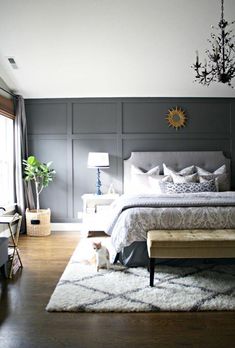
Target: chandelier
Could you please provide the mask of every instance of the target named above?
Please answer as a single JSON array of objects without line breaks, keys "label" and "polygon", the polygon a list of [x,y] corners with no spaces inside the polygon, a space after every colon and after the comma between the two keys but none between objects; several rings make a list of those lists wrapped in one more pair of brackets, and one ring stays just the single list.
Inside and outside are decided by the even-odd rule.
[{"label": "chandelier", "polygon": [[204,85],[209,86],[211,82],[221,82],[227,84],[233,88],[231,84],[231,80],[235,77],[235,45],[233,41],[235,35],[232,34],[232,30],[228,27],[235,23],[235,21],[228,23],[224,18],[224,0],[221,0],[221,18],[219,22],[218,27],[211,26],[213,30],[215,29],[217,31],[217,35],[213,32],[212,32],[208,41],[211,45],[211,50],[206,50],[205,52],[208,58],[208,62],[206,59],[204,65],[199,62],[199,55],[197,50],[196,53],[196,63],[192,67],[196,73],[195,80]]}]

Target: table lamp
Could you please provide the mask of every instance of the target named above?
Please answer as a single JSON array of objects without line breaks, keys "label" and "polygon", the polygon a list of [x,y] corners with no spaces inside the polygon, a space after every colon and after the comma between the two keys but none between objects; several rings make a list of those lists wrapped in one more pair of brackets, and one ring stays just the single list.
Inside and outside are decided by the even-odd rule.
[{"label": "table lamp", "polygon": [[87,164],[88,168],[96,168],[97,170],[96,192],[97,195],[101,195],[102,193],[100,189],[101,185],[100,174],[100,169],[103,168],[101,169],[109,168],[109,154],[105,152],[89,152],[88,156],[88,160]]}]

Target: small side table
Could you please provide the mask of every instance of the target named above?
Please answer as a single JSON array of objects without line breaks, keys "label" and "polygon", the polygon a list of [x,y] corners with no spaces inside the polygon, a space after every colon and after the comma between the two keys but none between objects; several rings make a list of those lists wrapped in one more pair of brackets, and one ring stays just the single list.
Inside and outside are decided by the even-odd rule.
[{"label": "small side table", "polygon": [[85,194],[82,196],[83,204],[83,231],[89,235],[87,236],[97,236],[99,232],[103,233],[108,212],[110,208],[111,203],[115,201],[119,196],[119,194],[104,194],[100,195],[92,194]]},{"label": "small side table", "polygon": [[[20,228],[21,224],[22,216],[16,213],[17,214],[11,215],[6,215],[0,216],[0,224],[4,224],[8,226],[9,231],[9,235],[10,241],[8,247],[9,249],[8,256],[10,263],[10,269],[8,277],[12,279],[13,269],[14,263],[19,260],[20,268],[23,268],[23,266],[18,248],[18,244]],[[14,232],[12,226],[16,224],[16,229]]]}]

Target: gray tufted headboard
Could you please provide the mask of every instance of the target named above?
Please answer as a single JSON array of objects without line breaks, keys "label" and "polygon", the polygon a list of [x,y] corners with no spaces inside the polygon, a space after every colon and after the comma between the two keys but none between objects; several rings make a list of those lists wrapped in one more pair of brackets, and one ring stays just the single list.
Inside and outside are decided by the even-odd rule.
[{"label": "gray tufted headboard", "polygon": [[185,151],[181,152],[132,152],[130,157],[124,161],[124,193],[127,192],[131,177],[131,165],[147,170],[159,165],[161,169],[161,175],[163,172],[163,163],[170,166],[178,171],[183,168],[191,165],[195,165],[203,168],[209,171],[214,171],[224,164],[226,165],[228,173],[230,177],[231,168],[230,159],[225,157],[222,151]]}]

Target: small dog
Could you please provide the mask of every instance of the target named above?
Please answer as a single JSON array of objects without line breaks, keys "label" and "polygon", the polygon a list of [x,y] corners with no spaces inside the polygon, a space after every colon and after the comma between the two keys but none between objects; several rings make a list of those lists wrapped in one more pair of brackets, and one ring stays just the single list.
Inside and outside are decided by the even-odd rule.
[{"label": "small dog", "polygon": [[102,246],[101,242],[94,242],[93,245],[93,249],[95,250],[96,254],[96,262],[97,272],[98,272],[100,268],[105,268],[109,269],[110,267],[109,253],[108,249],[104,246]]}]

